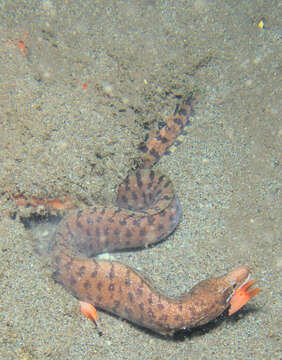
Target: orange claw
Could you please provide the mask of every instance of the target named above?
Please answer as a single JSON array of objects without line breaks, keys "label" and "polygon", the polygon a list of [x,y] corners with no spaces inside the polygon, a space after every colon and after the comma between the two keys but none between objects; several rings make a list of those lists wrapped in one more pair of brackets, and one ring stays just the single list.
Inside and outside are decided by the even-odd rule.
[{"label": "orange claw", "polygon": [[80,310],[82,314],[90,320],[94,322],[97,327],[98,325],[98,314],[95,308],[92,304],[86,302],[80,301]]},{"label": "orange claw", "polygon": [[247,302],[261,291],[261,289],[259,288],[255,288],[248,291],[249,288],[257,282],[252,280],[253,281],[249,281],[242,286],[235,290],[235,292],[230,301],[230,307],[228,313],[229,317],[230,316],[235,313],[244,306]]}]

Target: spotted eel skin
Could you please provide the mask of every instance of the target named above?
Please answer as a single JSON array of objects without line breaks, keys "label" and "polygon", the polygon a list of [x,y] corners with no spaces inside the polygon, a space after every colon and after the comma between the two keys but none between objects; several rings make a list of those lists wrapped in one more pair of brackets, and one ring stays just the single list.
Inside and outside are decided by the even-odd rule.
[{"label": "spotted eel skin", "polygon": [[144,153],[143,166],[128,175],[118,190],[117,205],[108,207],[99,206],[71,212],[60,224],[54,236],[52,253],[55,270],[55,279],[80,300],[87,302],[139,325],[161,334],[172,334],[176,331],[204,324],[220,315],[229,305],[229,301],[238,282],[242,281],[250,271],[244,266],[224,276],[203,281],[193,287],[190,291],[176,298],[170,298],[161,293],[139,272],[121,262],[100,259],[92,256],[105,252],[146,247],[165,238],[175,229],[181,218],[181,206],[174,192],[172,181],[151,168],[169,148],[181,133],[185,125],[189,124],[194,99],[190,97],[177,108],[173,116],[169,118],[160,130],[151,134],[142,148]]}]

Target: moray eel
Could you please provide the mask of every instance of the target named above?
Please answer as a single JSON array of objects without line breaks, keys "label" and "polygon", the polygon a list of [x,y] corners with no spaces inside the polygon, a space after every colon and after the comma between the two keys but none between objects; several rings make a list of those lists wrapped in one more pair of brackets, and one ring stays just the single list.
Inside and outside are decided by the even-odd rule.
[{"label": "moray eel", "polygon": [[194,100],[191,96],[177,108],[173,116],[169,118],[160,130],[152,132],[141,148],[144,153],[142,166],[128,175],[119,188],[116,206],[106,207],[102,206],[72,211],[60,224],[54,236],[52,252],[55,270],[55,279],[81,301],[86,302],[160,334],[172,334],[176,331],[205,324],[219,316],[229,306],[234,294],[247,280],[250,272],[244,265],[224,276],[204,280],[195,286],[188,292],[176,298],[170,298],[159,292],[141,273],[118,261],[100,259],[94,256],[103,253],[126,249],[144,248],[165,238],[175,229],[181,218],[181,208],[180,203],[174,191],[172,182],[165,176],[152,169],[153,165],[167,152],[189,122]]}]

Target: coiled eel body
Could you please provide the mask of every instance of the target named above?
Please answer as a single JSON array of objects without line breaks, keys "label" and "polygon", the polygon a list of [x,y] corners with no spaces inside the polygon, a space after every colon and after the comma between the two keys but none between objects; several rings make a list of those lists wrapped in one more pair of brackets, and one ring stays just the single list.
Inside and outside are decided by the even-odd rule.
[{"label": "coiled eel body", "polygon": [[83,210],[72,211],[60,224],[54,236],[52,253],[55,270],[55,279],[80,300],[86,302],[161,334],[172,334],[178,330],[205,324],[220,315],[227,307],[236,287],[247,278],[249,271],[245,265],[224,276],[205,280],[196,285],[188,292],[176,298],[170,298],[161,293],[139,272],[121,262],[100,259],[93,256],[103,253],[126,249],[142,248],[166,238],[176,227],[181,217],[181,206],[174,192],[172,182],[165,176],[153,170],[153,165],[168,151],[189,121],[192,110],[193,99],[191,96],[187,101],[183,102],[160,130],[151,133],[147,141],[142,147],[144,154],[142,167],[129,174],[119,188],[116,206],[107,207],[97,206]]}]

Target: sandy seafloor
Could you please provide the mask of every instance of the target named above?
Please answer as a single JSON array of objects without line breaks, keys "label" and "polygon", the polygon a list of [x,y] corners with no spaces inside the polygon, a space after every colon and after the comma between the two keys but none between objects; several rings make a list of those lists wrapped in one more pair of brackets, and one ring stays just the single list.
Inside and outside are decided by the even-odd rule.
[{"label": "sandy seafloor", "polygon": [[[0,251],[1,257],[0,280],[0,359],[99,359],[104,360],[117,359],[281,359],[281,301],[279,297],[281,265],[281,134],[279,88],[281,84],[280,61],[281,3],[277,1],[199,0],[191,1],[73,1],[3,0],[0,4],[0,107]],[[212,275],[218,275],[244,264],[250,266],[263,291],[233,317],[223,316],[211,324],[173,338],[160,337],[100,310],[101,336],[92,323],[80,315],[78,301],[53,281],[48,248],[53,225],[47,222],[26,229],[19,218],[28,216],[30,209],[17,209],[10,195],[22,193],[28,197],[34,195],[40,198],[63,198],[68,195],[79,206],[114,202],[116,189],[140,155],[138,146],[150,129],[174,111],[176,103],[191,91],[198,92],[199,98],[188,133],[172,155],[162,158],[157,167],[171,178],[183,207],[183,218],[176,230],[167,240],[148,250],[114,255],[142,271],[160,288],[169,295],[178,295],[199,281]],[[17,46],[22,39],[25,45],[25,52]],[[262,19],[264,23],[263,29],[258,26]]]}]

